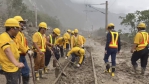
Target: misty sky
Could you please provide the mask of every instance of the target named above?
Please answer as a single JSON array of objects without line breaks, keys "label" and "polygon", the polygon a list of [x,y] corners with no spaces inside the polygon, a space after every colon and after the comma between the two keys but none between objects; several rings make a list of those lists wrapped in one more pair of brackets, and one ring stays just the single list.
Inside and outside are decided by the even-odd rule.
[{"label": "misty sky", "polygon": [[[108,3],[109,9],[109,11],[116,13],[124,13],[133,12],[137,10],[144,10],[149,9],[149,0],[107,0],[109,4]],[[80,3],[88,3],[95,4],[105,3],[106,0],[70,0],[72,1]],[[105,8],[105,5],[101,5],[97,6],[97,4],[96,6],[101,8]]]}]

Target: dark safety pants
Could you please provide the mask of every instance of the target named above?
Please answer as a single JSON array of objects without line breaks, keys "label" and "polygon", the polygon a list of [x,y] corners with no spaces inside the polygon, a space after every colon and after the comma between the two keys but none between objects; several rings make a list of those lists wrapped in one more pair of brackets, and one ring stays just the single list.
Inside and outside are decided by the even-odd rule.
[{"label": "dark safety pants", "polygon": [[21,55],[19,61],[23,63],[25,67],[22,68],[21,71],[22,76],[27,77],[29,76],[30,69],[29,69],[25,56]]},{"label": "dark safety pants", "polygon": [[135,51],[132,55],[131,60],[132,65],[134,66],[138,66],[137,62],[136,62],[139,58],[141,61],[141,66],[142,68],[146,68],[146,67],[148,60],[148,48],[147,47],[144,49],[139,51]]},{"label": "dark safety pants", "polygon": [[[52,55],[52,52],[47,49],[45,53],[45,66],[48,66],[49,63]],[[58,50],[56,49],[52,49],[53,52],[57,60],[59,60],[60,56],[60,54]]]},{"label": "dark safety pants", "polygon": [[111,56],[112,66],[116,66],[116,59],[117,49],[111,48],[110,47],[107,51],[107,55],[106,53],[104,57],[104,62],[106,63],[110,62],[108,61],[110,54]]},{"label": "dark safety pants", "polygon": [[[76,54],[72,53],[72,55],[71,53],[72,57],[71,61],[73,62],[77,61],[75,60],[77,56],[78,57]],[[84,61],[85,57],[86,56],[83,56],[83,60],[82,63]]]},{"label": "dark safety pants", "polygon": [[64,54],[63,47],[60,47],[61,57],[64,57]]},{"label": "dark safety pants", "polygon": [[48,66],[49,63],[52,55],[50,50],[48,49],[46,49],[45,56],[45,66]]},{"label": "dark safety pants", "polygon": [[4,74],[6,78],[7,83],[5,84],[19,84],[20,79],[21,80],[20,78],[21,74],[20,76],[20,71],[19,70],[16,72],[4,72]]}]

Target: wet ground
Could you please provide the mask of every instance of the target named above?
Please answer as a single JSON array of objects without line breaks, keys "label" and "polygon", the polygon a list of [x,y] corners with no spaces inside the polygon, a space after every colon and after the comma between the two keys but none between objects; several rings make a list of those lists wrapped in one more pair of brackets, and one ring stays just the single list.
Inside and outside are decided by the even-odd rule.
[{"label": "wet ground", "polygon": [[[104,45],[105,47],[104,40],[102,39],[93,41],[92,39],[87,39],[86,46],[90,46],[92,50],[92,57],[93,55],[96,70],[97,80],[98,84],[149,84],[149,66],[147,66],[147,70],[146,71],[145,76],[140,75],[140,67],[137,69],[139,69],[138,74],[134,74],[133,69],[130,62],[131,55],[130,51],[130,47],[122,47],[121,53],[117,55],[117,60],[116,58],[117,63],[115,75],[115,77],[111,77],[110,73],[104,73],[105,67],[103,59],[104,55]],[[73,67],[69,64],[65,71],[67,75],[67,77],[61,77],[59,81],[55,84],[94,84],[94,78],[92,69],[91,58],[90,59],[89,54],[87,51],[86,56],[85,63],[79,68]],[[49,66],[50,70],[49,74],[44,75],[49,79],[42,79],[36,84],[52,84],[55,78],[55,74],[54,69],[52,66],[52,60]],[[6,81],[4,76],[2,75],[0,75],[0,84],[6,84]],[[65,65],[65,61],[67,61],[63,58],[61,58],[60,61],[61,64]],[[32,82],[32,79],[30,79],[30,84],[34,84]],[[140,63],[138,60],[138,64]],[[110,62],[110,59],[109,60]]]}]

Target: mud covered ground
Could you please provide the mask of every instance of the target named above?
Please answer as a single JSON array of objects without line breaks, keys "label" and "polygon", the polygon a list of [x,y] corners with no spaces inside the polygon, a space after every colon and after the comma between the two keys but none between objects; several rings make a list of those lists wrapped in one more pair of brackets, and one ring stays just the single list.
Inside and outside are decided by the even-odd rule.
[{"label": "mud covered ground", "polygon": [[67,75],[67,77],[62,76],[58,81],[56,84],[94,84],[94,80],[93,69],[92,65],[91,58],[88,52],[87,51],[85,57],[86,57],[84,61],[84,62],[80,68],[77,68],[77,67],[73,65],[73,67],[70,63],[68,66],[65,71]]},{"label": "mud covered ground", "polygon": [[[117,58],[116,60],[117,64],[116,68],[115,77],[111,77],[111,74],[109,73],[104,73],[105,67],[103,59],[104,55],[105,43],[104,39],[97,40],[93,42],[89,39],[88,40],[89,43],[92,42],[90,46],[94,47],[93,48],[92,56],[94,56],[94,59],[96,71],[97,74],[98,84],[149,84],[149,66],[147,66],[147,70],[146,71],[145,76],[140,75],[140,69],[142,68],[138,67],[138,74],[135,74],[133,71],[133,70],[130,59],[131,59],[131,55],[132,55],[130,52],[130,46],[127,46],[131,44],[129,44],[124,42],[123,44],[122,42],[122,49],[120,54],[117,54]],[[140,61],[138,61],[139,66],[140,65]],[[111,63],[110,57],[109,60]]]},{"label": "mud covered ground", "polygon": [[[95,39],[95,41],[94,41],[91,39],[87,39],[86,45],[92,47],[91,49],[92,51],[92,57],[93,55],[95,65],[97,78],[98,84],[149,84],[149,63],[148,65],[145,74],[145,76],[140,75],[140,66],[137,68],[139,69],[138,72],[138,74],[135,74],[133,71],[133,70],[130,59],[132,54],[130,52],[130,44],[129,44],[125,42],[123,43],[121,53],[117,55],[117,59],[116,60],[117,64],[116,68],[115,77],[111,77],[111,74],[109,73],[104,73],[105,67],[103,59],[104,55],[105,44],[105,40],[103,39]],[[67,67],[65,71],[67,76],[68,77],[61,77],[59,81],[55,84],[94,84],[94,78],[92,69],[91,58],[90,59],[89,54],[87,51],[86,56],[85,63],[79,68],[72,67],[69,63],[68,69]],[[54,69],[52,66],[52,60],[49,66],[50,70],[50,73],[45,75],[48,79],[42,79],[36,84],[52,84],[55,78]],[[6,81],[4,76],[2,75],[0,75],[0,84],[6,84]],[[61,64],[65,65],[66,60],[63,58],[61,58],[60,61]],[[31,76],[30,83],[30,84],[34,84],[32,82],[32,78]],[[140,62],[139,60],[138,63],[140,65]],[[110,58],[109,61],[111,62]],[[29,65],[30,67],[30,64]]]}]

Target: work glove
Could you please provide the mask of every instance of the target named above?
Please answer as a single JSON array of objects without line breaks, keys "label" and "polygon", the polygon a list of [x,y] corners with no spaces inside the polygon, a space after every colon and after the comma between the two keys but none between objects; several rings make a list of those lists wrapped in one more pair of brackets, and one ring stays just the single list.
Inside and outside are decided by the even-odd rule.
[{"label": "work glove", "polygon": [[65,59],[68,59],[68,56],[66,56]]},{"label": "work glove", "polygon": [[80,46],[84,49],[84,45]]},{"label": "work glove", "polygon": [[33,56],[34,54],[34,52],[32,50],[28,50],[27,53],[29,56]]},{"label": "work glove", "polygon": [[80,64],[78,64],[75,66],[80,67]]}]

